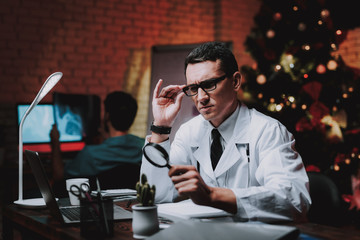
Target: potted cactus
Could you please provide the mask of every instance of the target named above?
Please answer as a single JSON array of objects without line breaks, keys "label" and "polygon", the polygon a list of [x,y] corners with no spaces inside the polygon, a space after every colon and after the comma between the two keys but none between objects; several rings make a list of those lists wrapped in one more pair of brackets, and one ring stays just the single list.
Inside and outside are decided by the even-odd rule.
[{"label": "potted cactus", "polygon": [[155,185],[150,186],[148,182],[147,183],[147,178],[145,174],[142,174],[141,179],[141,181],[137,182],[136,187],[137,195],[137,199],[141,205],[142,206],[153,206],[154,204],[155,194],[156,190]]},{"label": "potted cactus", "polygon": [[156,190],[155,185],[149,186],[151,185],[147,182],[147,178],[145,174],[142,174],[139,182],[137,182],[136,187],[137,195],[137,199],[139,203],[132,206],[133,216],[132,224],[133,232],[133,237],[139,239],[147,237],[155,233],[159,230],[158,216],[157,211],[157,207],[154,203],[155,194]]}]

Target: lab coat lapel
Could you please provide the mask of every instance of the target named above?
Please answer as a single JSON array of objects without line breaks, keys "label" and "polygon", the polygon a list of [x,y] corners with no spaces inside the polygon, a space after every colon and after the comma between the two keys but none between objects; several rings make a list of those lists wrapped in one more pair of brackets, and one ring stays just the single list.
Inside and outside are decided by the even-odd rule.
[{"label": "lab coat lapel", "polygon": [[209,139],[205,136],[209,136],[209,133],[210,129],[206,127],[205,127],[201,129],[200,136],[203,136],[199,142],[191,144],[191,148],[193,152],[193,155],[196,161],[199,162],[201,170],[205,172],[210,178],[216,182],[216,179],[212,167],[210,159],[210,152]]},{"label": "lab coat lapel", "polygon": [[219,177],[227,171],[236,163],[241,160],[248,160],[245,158],[241,158],[242,154],[240,152],[240,145],[249,143],[250,139],[249,135],[250,119],[250,111],[246,106],[242,104],[240,110],[235,126],[232,138],[227,145],[223,153],[215,170],[215,177]]}]

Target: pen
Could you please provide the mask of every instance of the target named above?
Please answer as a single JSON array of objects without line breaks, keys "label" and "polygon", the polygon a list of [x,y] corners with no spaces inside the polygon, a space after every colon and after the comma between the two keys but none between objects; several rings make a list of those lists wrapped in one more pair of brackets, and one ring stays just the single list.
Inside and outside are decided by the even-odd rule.
[{"label": "pen", "polygon": [[250,161],[250,156],[249,143],[246,143],[246,153],[248,160],[249,163]]},{"label": "pen", "polygon": [[102,199],[101,192],[100,184],[98,178],[96,178],[97,190],[97,196],[99,204],[101,204],[100,206],[102,209],[102,211],[104,222],[106,233],[107,234],[111,233],[109,231],[109,229],[107,219],[106,213]]},{"label": "pen", "polygon": [[88,200],[88,201],[91,205],[93,209],[94,209],[98,217],[99,215],[100,217],[100,214],[97,208],[88,192],[85,192],[85,195]]},{"label": "pen", "polygon": [[249,143],[246,143],[246,153],[248,161],[248,188],[250,185],[250,154]]}]

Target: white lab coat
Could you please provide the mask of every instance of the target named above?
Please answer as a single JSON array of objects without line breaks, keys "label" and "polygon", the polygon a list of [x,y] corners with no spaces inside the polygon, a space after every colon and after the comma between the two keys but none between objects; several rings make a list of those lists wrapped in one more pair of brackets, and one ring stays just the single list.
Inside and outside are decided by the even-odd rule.
[{"label": "white lab coat", "polygon": [[[281,123],[274,119],[264,115],[253,109],[249,109],[242,103],[234,131],[233,137],[227,144],[215,170],[212,169],[210,157],[210,147],[209,140],[212,128],[208,122],[200,115],[183,124],[178,130],[171,146],[170,165],[192,165],[197,166],[198,161],[200,165],[200,173],[205,183],[211,186],[230,188],[236,196],[237,202],[237,217],[249,220],[271,221],[286,220],[300,221],[304,219],[311,203],[308,179],[300,156],[294,149],[295,141],[293,137]],[[146,174],[150,184],[155,184],[157,189],[156,196],[156,202],[170,202],[177,196],[177,192],[167,174],[169,169],[154,167],[143,157],[141,172]],[[169,152],[170,148],[170,140],[160,144]],[[249,151],[246,150],[249,145]]]}]

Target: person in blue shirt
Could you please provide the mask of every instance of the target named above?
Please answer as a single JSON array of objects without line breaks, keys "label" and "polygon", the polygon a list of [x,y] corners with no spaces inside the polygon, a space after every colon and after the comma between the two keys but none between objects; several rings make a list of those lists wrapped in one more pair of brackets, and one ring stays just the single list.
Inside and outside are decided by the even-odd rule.
[{"label": "person in blue shirt", "polygon": [[133,123],[138,109],[137,102],[130,94],[120,91],[116,91],[108,94],[104,102],[105,111],[104,122],[104,129],[108,136],[101,144],[90,145],[86,145],[82,150],[78,152],[74,159],[68,160],[64,166],[61,154],[59,138],[60,136],[55,124],[50,132],[52,152],[53,178],[54,182],[61,181],[68,178],[79,177],[90,177],[98,175],[125,163],[130,164],[135,164],[140,166],[142,158],[142,148],[144,144],[144,139],[128,133],[128,131]]}]

